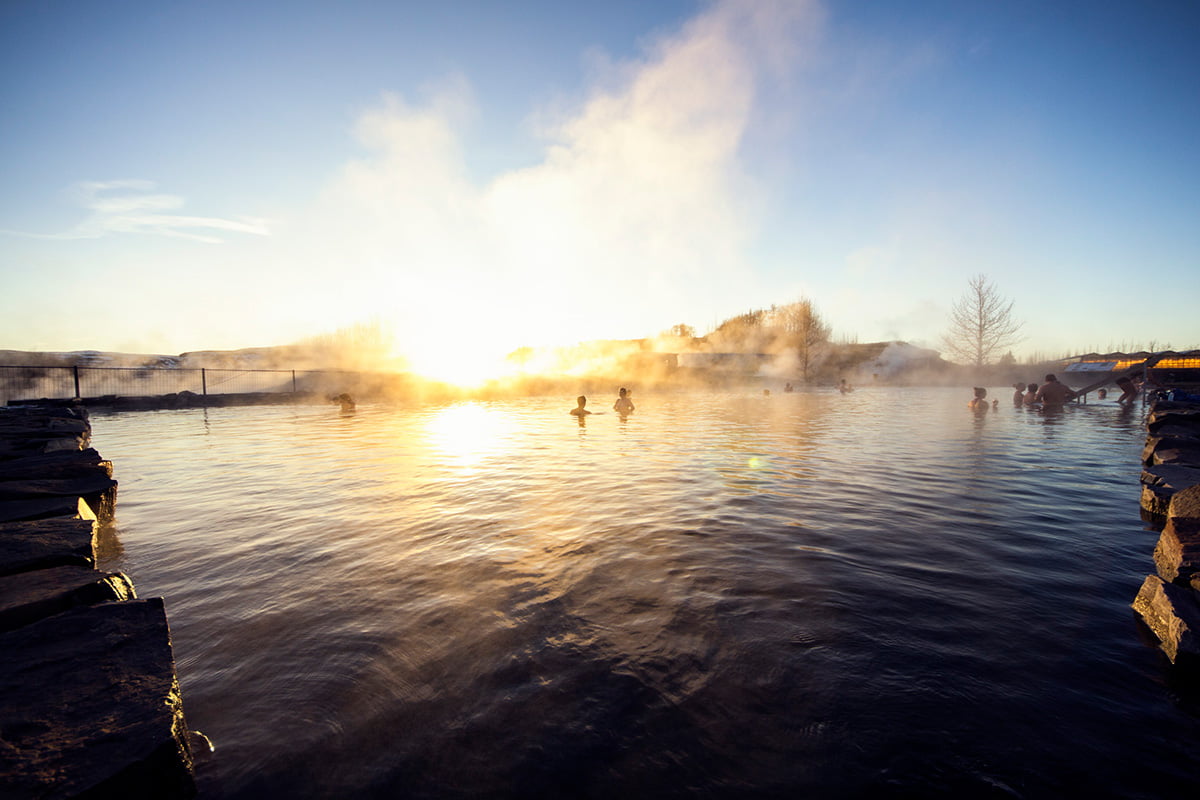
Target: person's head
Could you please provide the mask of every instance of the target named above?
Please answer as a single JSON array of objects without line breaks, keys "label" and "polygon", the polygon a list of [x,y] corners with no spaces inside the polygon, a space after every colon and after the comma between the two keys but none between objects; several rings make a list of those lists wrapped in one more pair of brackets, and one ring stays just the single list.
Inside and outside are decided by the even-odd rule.
[{"label": "person's head", "polygon": [[987,393],[986,388],[982,387],[974,387],[974,395],[976,399],[982,399],[986,397]]},{"label": "person's head", "polygon": [[1053,374],[1047,374],[1045,377],[1045,381],[1048,383],[1057,382],[1057,377]]},{"label": "person's head", "polygon": [[1031,383],[1027,385],[1027,391],[1032,393],[1037,391],[1038,387],[1037,383]]},{"label": "person's head", "polygon": [[1104,387],[1098,390],[1098,395],[1100,399],[1105,399],[1107,396],[1107,391]]},{"label": "person's head", "polygon": [[577,406],[580,408],[584,408],[586,405],[586,396],[577,396]]},{"label": "person's head", "polygon": [[627,394],[627,390],[624,386],[619,389],[619,396],[624,398]]}]

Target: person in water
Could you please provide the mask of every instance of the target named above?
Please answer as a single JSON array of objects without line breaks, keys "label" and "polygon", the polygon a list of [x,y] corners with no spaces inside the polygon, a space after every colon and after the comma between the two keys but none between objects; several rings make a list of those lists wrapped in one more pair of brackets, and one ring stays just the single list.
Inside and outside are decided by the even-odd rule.
[{"label": "person in water", "polygon": [[581,418],[592,413],[585,408],[586,404],[586,396],[579,396],[577,399],[577,407],[571,410],[569,413],[577,417]]},{"label": "person in water", "polygon": [[988,411],[989,404],[986,398],[987,392],[986,388],[982,387],[974,387],[974,396],[972,400],[968,402],[968,407],[976,411]]},{"label": "person in water", "polygon": [[848,384],[846,379],[842,378],[840,382],[839,387],[839,391],[844,394],[848,393],[853,391],[853,387]]},{"label": "person in water", "polygon": [[1123,405],[1131,403],[1138,396],[1140,389],[1128,376],[1117,379],[1116,383],[1118,387],[1122,389],[1122,393],[1117,402]]},{"label": "person in water", "polygon": [[1038,385],[1035,383],[1031,383],[1027,385],[1027,390],[1023,400],[1024,405],[1032,405],[1036,402],[1036,398],[1038,390]]},{"label": "person in water", "polygon": [[1026,387],[1024,383],[1017,382],[1012,385],[1014,392],[1013,401],[1014,405],[1021,405],[1024,401],[1024,395]]},{"label": "person in water", "polygon": [[635,410],[634,404],[629,396],[626,388],[623,387],[619,389],[619,396],[613,406],[613,410],[623,415],[631,413]]},{"label": "person in water", "polygon": [[1045,382],[1037,392],[1035,396],[1035,402],[1041,402],[1045,406],[1060,406],[1076,397],[1077,393],[1058,381],[1054,374],[1046,374]]}]

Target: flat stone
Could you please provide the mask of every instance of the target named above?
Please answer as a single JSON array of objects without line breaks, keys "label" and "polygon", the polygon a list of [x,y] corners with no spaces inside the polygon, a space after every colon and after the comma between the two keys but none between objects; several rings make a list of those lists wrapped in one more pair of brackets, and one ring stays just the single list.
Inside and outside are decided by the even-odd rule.
[{"label": "flat stone", "polygon": [[1147,439],[1142,455],[1143,464],[1149,465],[1168,464],[1177,464],[1185,466],[1200,466],[1200,440],[1152,436]]},{"label": "flat stone", "polygon": [[95,522],[90,520],[63,518],[52,518],[43,520],[0,523],[0,576],[66,565],[95,567]]},{"label": "flat stone", "polygon": [[1156,546],[1153,557],[1159,575],[1163,580],[1181,585],[1188,586],[1193,575],[1200,571],[1200,519],[1176,518],[1169,517]]},{"label": "flat stone", "polygon": [[89,605],[110,601],[132,599],[136,596],[133,585],[123,573],[103,573],[91,568],[70,565],[0,577],[0,632],[9,631],[81,605]]},{"label": "flat stone", "polygon": [[1161,647],[1172,663],[1188,662],[1192,664],[1200,663],[1200,606],[1193,591],[1164,581],[1158,575],[1149,575],[1145,580],[1132,606],[1159,641]]},{"label": "flat stone", "polygon": [[50,497],[21,500],[0,501],[0,522],[6,522],[26,520],[36,520],[61,517],[93,520],[97,517],[85,500],[79,497]]},{"label": "flat stone", "polygon": [[151,598],[74,609],[0,636],[0,696],[6,698],[0,707],[0,797],[29,798],[121,797],[126,798],[189,798],[195,795],[191,753],[162,598]]},{"label": "flat stone", "polygon": [[1167,438],[1175,438],[1187,440],[1200,441],[1200,417],[1184,421],[1174,418],[1167,418],[1152,427],[1149,423],[1146,428],[1152,437]]},{"label": "flat stone", "polygon": [[76,497],[83,498],[97,518],[103,520],[111,520],[115,509],[117,481],[108,476],[102,468],[95,468],[89,474],[65,478],[33,478],[22,480],[0,480],[0,501],[27,500],[51,497]]},{"label": "flat stone", "polygon": [[90,475],[100,469],[107,477],[112,477],[112,463],[103,459],[93,447],[80,450],[63,450],[41,454],[35,454],[0,462],[0,480],[15,480],[33,477],[44,478],[69,478]]},{"label": "flat stone", "polygon": [[1144,468],[1141,475],[1143,487],[1141,497],[1141,507],[1152,516],[1165,517],[1172,497],[1178,492],[1193,486],[1200,485],[1200,467],[1185,466],[1172,464],[1149,466]]},{"label": "flat stone", "polygon": [[1177,520],[1189,519],[1200,520],[1200,483],[1177,491],[1172,495],[1168,510],[1168,517]]}]

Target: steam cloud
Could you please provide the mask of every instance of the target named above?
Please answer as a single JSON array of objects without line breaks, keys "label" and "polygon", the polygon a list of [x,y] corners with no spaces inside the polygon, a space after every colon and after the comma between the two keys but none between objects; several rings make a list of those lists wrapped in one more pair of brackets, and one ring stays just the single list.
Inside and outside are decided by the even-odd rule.
[{"label": "steam cloud", "polygon": [[795,56],[795,45],[817,17],[809,3],[781,2],[715,4],[675,35],[657,42],[639,62],[608,66],[595,82],[601,86],[571,111],[555,115],[542,131],[547,143],[541,163],[478,181],[470,175],[459,130],[474,108],[469,88],[460,79],[433,91],[422,106],[393,95],[359,118],[356,133],[367,154],[344,167],[328,188],[318,212],[319,239],[305,244],[306,253],[320,252],[354,306],[330,311],[343,325],[353,314],[394,319],[400,350],[415,353],[433,342],[449,358],[489,350],[494,357],[519,346],[648,335],[682,320],[702,326],[741,303],[753,304],[754,280],[744,255],[754,229],[759,190],[740,164],[739,149],[754,112],[757,86]]}]

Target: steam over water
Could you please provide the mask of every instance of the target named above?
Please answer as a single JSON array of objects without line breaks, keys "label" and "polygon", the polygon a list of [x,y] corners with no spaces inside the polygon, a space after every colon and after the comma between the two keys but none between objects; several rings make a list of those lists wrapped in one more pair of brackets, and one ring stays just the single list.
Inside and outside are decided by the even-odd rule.
[{"label": "steam over water", "polygon": [[[1156,537],[1138,518],[1141,413],[1099,403],[1047,416],[1006,405],[979,418],[965,409],[970,391],[882,388],[836,393],[634,396],[639,410],[626,421],[610,412],[575,423],[571,397],[414,408],[364,407],[346,417],[334,407],[238,408],[93,416],[95,447],[115,464],[121,496],[101,567],[128,571],[142,596],[165,595],[189,724],[212,738],[217,751],[198,765],[202,797],[936,797],[1189,796],[1200,773],[1200,701],[1172,679],[1157,651],[1143,640],[1129,605],[1148,571]],[[595,397],[588,407],[606,410],[614,399]]]}]

